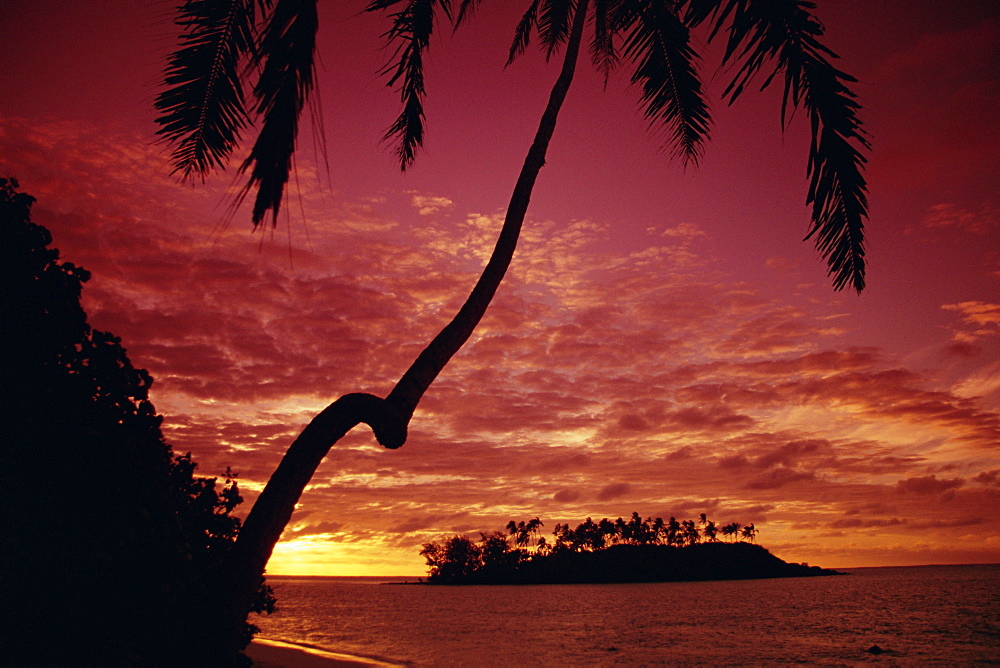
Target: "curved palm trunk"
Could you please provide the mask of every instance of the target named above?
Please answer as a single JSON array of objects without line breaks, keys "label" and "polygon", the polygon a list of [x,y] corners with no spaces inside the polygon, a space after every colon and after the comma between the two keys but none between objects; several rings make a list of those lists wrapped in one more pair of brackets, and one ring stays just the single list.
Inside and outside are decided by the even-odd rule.
[{"label": "curved palm trunk", "polygon": [[487,309],[511,262],[536,179],[545,162],[546,151],[555,129],[557,117],[573,78],[587,12],[588,0],[581,0],[574,18],[561,71],[555,83],[512,194],[502,228],[491,257],[474,288],[457,314],[420,354],[385,399],[370,394],[356,393],[345,395],[326,408],[312,420],[291,445],[246,518],[227,564],[223,593],[225,601],[220,627],[211,632],[226,646],[221,648],[223,661],[237,653],[241,628],[248,614],[267,562],[306,485],[331,446],[358,424],[365,423],[371,427],[379,443],[388,448],[398,448],[405,442],[408,423],[423,394],[447,363],[469,338]]}]

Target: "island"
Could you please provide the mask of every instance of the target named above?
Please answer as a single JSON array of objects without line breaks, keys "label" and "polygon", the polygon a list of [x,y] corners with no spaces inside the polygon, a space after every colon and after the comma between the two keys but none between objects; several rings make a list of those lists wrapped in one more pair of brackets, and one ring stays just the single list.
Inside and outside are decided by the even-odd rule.
[{"label": "island", "polygon": [[509,521],[506,532],[481,533],[477,542],[461,534],[443,541],[424,544],[421,552],[428,564],[428,585],[575,584],[727,580],[836,575],[838,571],[802,564],[785,562],[755,542],[757,531],[753,524],[743,526],[736,522],[720,526],[702,514],[699,522],[642,518],[634,512],[630,520],[588,519],[573,529],[567,524],[557,524],[551,542],[538,533],[543,523],[537,518],[524,522]]}]

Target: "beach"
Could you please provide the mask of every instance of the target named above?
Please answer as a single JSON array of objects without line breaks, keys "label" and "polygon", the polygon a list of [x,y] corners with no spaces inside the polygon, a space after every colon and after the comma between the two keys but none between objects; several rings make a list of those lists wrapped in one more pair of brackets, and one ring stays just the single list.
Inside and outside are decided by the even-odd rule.
[{"label": "beach", "polygon": [[383,667],[396,665],[393,664],[347,654],[332,652],[306,646],[260,638],[253,640],[245,652],[251,659],[256,668],[331,668],[337,666],[356,666]]}]

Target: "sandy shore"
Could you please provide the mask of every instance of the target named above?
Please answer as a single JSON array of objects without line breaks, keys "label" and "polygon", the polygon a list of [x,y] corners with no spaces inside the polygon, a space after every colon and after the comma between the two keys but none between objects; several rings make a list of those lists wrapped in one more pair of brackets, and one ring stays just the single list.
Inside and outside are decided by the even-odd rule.
[{"label": "sandy shore", "polygon": [[245,653],[251,658],[255,667],[260,668],[330,668],[336,666],[355,666],[386,667],[399,665],[346,654],[337,653],[279,641],[258,638],[253,640]]}]

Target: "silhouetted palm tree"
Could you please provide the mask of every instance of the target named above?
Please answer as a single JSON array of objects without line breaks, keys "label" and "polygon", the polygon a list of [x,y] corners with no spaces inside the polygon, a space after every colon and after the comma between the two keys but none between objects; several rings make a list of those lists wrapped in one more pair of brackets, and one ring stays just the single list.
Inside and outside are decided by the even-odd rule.
[{"label": "silhouetted palm tree", "polygon": [[745,526],[744,526],[741,532],[741,536],[749,541],[754,544],[756,536],[758,532],[753,523],[751,523]]},{"label": "silhouetted palm tree", "polygon": [[681,535],[683,544],[690,545],[698,543],[700,539],[700,534],[698,528],[693,520],[685,520],[681,522]]},{"label": "silhouetted palm tree", "polygon": [[[512,194],[495,250],[474,289],[456,316],[428,346],[384,399],[364,392],[345,395],[319,414],[295,440],[246,519],[231,560],[227,590],[240,593],[232,602],[231,617],[243,618],[269,556],[309,479],[330,447],[360,422],[368,424],[381,444],[394,449],[404,444],[408,423],[424,392],[477,326],[509,266],[534,186],[574,73],[588,19],[593,29],[588,41],[592,62],[604,74],[626,63],[640,92],[640,104],[651,125],[666,128],[670,149],[685,162],[697,162],[709,133],[710,116],[695,65],[697,58],[689,31],[704,26],[708,40],[725,35],[724,61],[736,74],[722,95],[732,104],[763,69],[773,67],[762,88],[780,75],[783,81],[782,122],[788,105],[803,107],[811,122],[812,139],[807,170],[812,223],[809,233],[827,262],[835,289],[864,287],[863,223],[867,209],[862,150],[868,145],[856,114],[858,106],[847,84],[855,80],[829,63],[834,55],[819,42],[823,30],[806,0],[592,0],[532,0],[516,29],[508,63],[523,53],[535,33],[548,59],[562,51],[562,65]],[[318,22],[315,0],[187,0],[177,17],[185,35],[166,72],[166,88],[156,100],[162,136],[174,146],[174,169],[184,178],[202,177],[227,162],[246,127],[259,120],[259,137],[239,170],[248,176],[243,195],[256,190],[252,216],[256,226],[270,213],[274,224],[293,162],[299,118],[314,86],[314,52]],[[459,26],[482,0],[371,0],[367,11],[394,9],[386,38],[396,50],[384,73],[401,94],[403,109],[386,136],[395,140],[402,169],[408,168],[423,140],[423,62],[439,12]],[[244,76],[255,76],[250,105],[244,95]]]},{"label": "silhouetted palm tree", "polygon": [[583,547],[591,551],[596,551],[604,548],[603,536],[599,529],[599,525],[593,521],[591,517],[587,517],[585,521],[578,525],[574,531],[575,541],[578,547]]},{"label": "silhouetted palm tree", "polygon": [[532,546],[536,546],[539,536],[539,527],[544,526],[539,518],[535,517],[527,522],[525,525],[525,530],[529,537],[529,541]]},{"label": "silhouetted palm tree", "polygon": [[657,517],[653,522],[651,528],[653,539],[657,544],[661,544],[665,531],[665,525],[663,520],[661,517]]},{"label": "silhouetted palm tree", "polygon": [[553,531],[553,534],[556,540],[553,549],[557,551],[567,550],[574,551],[578,548],[578,542],[575,533],[568,524],[556,524]]},{"label": "silhouetted palm tree", "polygon": [[671,516],[668,521],[665,532],[666,536],[666,541],[668,545],[679,545],[683,544],[683,540],[680,539],[682,528],[675,517]]},{"label": "silhouetted palm tree", "polygon": [[520,521],[517,525],[515,535],[515,543],[518,548],[525,547],[528,543],[528,533],[524,521]]},{"label": "silhouetted palm tree", "polygon": [[740,522],[732,522],[721,527],[720,532],[734,542],[739,537],[741,526]]},{"label": "silhouetted palm tree", "polygon": [[645,537],[645,527],[642,519],[638,512],[634,511],[630,519],[627,523],[629,542],[636,544],[643,544],[646,542]]},{"label": "silhouetted palm tree", "polygon": [[511,542],[516,546],[517,542],[518,528],[517,523],[512,519],[507,523],[506,528],[507,533],[510,538]]},{"label": "silhouetted palm tree", "polygon": [[603,545],[608,545],[619,542],[619,536],[614,523],[607,518],[602,518],[598,524],[598,531],[601,536]]},{"label": "silhouetted palm tree", "polygon": [[630,531],[626,523],[622,517],[618,517],[614,523],[617,538],[617,542],[624,543],[628,543],[630,539]]}]

